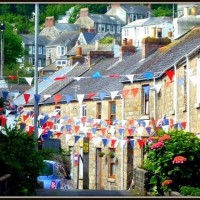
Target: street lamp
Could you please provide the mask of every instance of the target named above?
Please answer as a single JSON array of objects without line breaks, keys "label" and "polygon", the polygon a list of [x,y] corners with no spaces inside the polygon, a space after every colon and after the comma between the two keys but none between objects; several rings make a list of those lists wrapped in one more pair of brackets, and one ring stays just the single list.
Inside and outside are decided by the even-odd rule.
[{"label": "street lamp", "polygon": [[3,75],[4,61],[4,37],[5,23],[3,22],[2,21],[0,25],[1,35],[1,69],[0,73],[1,71],[0,75],[0,79],[3,79]]}]

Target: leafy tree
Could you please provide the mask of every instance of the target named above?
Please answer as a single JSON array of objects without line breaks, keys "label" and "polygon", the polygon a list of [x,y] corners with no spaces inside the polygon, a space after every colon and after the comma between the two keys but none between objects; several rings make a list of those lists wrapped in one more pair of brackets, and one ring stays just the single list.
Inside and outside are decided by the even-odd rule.
[{"label": "leafy tree", "polygon": [[110,36],[103,38],[100,40],[101,45],[102,44],[109,44],[113,43],[114,38]]},{"label": "leafy tree", "polygon": [[169,9],[161,8],[163,7],[159,7],[153,11],[153,16],[156,17],[162,16],[171,17],[173,14],[173,10]]},{"label": "leafy tree", "polygon": [[4,58],[5,66],[8,67],[9,67],[16,64],[17,63],[17,59],[21,58],[24,54],[24,49],[22,45],[22,39],[17,35],[13,32],[13,30],[12,26],[7,23],[5,23],[4,40]]},{"label": "leafy tree", "polygon": [[11,195],[21,195],[19,196],[26,195],[33,195],[38,187],[37,178],[39,173],[43,166],[43,160],[46,156],[47,153],[44,150],[39,152],[36,148],[37,142],[33,135],[29,135],[28,132],[22,131],[16,126],[12,128],[5,126],[4,130],[6,135],[0,133],[0,153],[1,151],[0,158],[0,169],[1,173],[6,173],[11,174],[12,179],[12,186]]}]

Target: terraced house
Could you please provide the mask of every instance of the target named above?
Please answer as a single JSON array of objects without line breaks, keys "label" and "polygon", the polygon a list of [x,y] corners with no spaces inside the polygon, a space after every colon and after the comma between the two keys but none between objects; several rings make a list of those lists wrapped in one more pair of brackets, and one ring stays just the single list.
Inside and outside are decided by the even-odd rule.
[{"label": "terraced house", "polygon": [[[114,57],[113,51],[91,51],[88,55],[88,59],[82,59],[81,48],[77,47],[78,55],[71,57],[72,66],[57,72],[53,75],[44,83],[39,83],[39,93],[41,96],[39,103],[40,114],[39,119],[47,119],[51,123],[52,137],[60,138],[62,149],[71,149],[73,166],[71,171],[76,188],[103,189],[128,189],[134,175],[133,169],[140,170],[143,164],[143,148],[149,135],[154,135],[158,128],[163,128],[166,132],[170,129],[177,128],[193,132],[196,134],[200,132],[199,113],[199,104],[200,100],[199,91],[199,82],[200,32],[200,28],[194,28],[180,38],[171,42],[170,38],[154,38],[148,37],[143,39],[142,49],[137,49],[132,44],[132,40],[128,41],[125,38],[120,49],[119,57]],[[17,105],[24,104],[24,114],[33,109],[33,100],[34,94],[32,89],[26,92],[31,94],[29,101],[26,105],[23,94],[14,100]],[[28,127],[31,123],[31,119],[24,121]],[[52,113],[58,108],[59,116]],[[100,152],[105,152],[104,156],[100,158]],[[115,157],[111,157],[112,152],[114,152]],[[40,129],[45,128],[40,124]]]}]

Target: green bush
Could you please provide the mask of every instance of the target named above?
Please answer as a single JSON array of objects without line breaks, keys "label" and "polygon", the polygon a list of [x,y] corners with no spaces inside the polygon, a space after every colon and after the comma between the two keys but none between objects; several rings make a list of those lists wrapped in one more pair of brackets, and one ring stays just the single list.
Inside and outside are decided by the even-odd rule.
[{"label": "green bush", "polygon": [[195,187],[199,187],[200,185],[200,139],[196,137],[193,133],[186,132],[182,130],[174,130],[166,134],[162,131],[158,133],[160,135],[157,137],[153,137],[148,139],[148,143],[145,149],[144,167],[149,173],[149,183],[151,190],[152,194],[157,195],[164,195],[164,192],[168,192],[172,190],[179,191],[179,186],[189,185]]},{"label": "green bush", "polygon": [[17,126],[12,129],[9,127],[5,127],[4,130],[6,134],[0,133],[0,171],[5,174],[11,174],[12,180],[12,186],[11,194],[15,196],[32,195],[34,194],[38,187],[37,178],[39,173],[43,166],[43,160],[47,155],[49,153],[43,150],[38,151],[36,147],[37,147],[38,142],[33,135],[29,135],[28,132],[22,132]]},{"label": "green bush", "polygon": [[180,189],[180,194],[186,196],[200,196],[200,188],[197,188],[189,186],[181,186]]}]

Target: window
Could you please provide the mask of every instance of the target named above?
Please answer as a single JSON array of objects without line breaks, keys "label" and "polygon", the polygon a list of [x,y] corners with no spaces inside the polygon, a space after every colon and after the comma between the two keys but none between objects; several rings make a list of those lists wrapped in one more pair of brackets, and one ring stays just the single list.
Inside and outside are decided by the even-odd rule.
[{"label": "window", "polygon": [[146,88],[150,86],[149,85],[146,85],[142,86],[142,106],[143,104],[142,108],[142,112],[144,115],[148,115],[149,113],[149,92],[145,92]]},{"label": "window", "polygon": [[111,121],[111,125],[115,119],[116,121],[116,102],[114,101],[110,102],[109,103],[109,120]]},{"label": "window", "polygon": [[117,33],[120,33],[121,29],[121,27],[119,26],[117,26]]},{"label": "window", "polygon": [[80,115],[82,115],[79,117],[86,117],[86,104],[82,105],[81,106],[81,111]]},{"label": "window", "polygon": [[130,18],[131,22],[137,20],[137,15],[135,14],[130,14]]},{"label": "window", "polygon": [[35,65],[35,58],[34,57],[30,57],[29,59],[29,63],[33,65]]},{"label": "window", "polygon": [[42,65],[42,60],[40,58],[38,61],[38,66],[41,67]]},{"label": "window", "polygon": [[107,31],[110,32],[110,25],[107,25]]},{"label": "window", "polygon": [[98,32],[105,32],[105,24],[99,24],[98,27]]},{"label": "window", "polygon": [[62,61],[62,65],[65,65],[66,63],[66,61]]},{"label": "window", "polygon": [[41,56],[42,54],[42,47],[40,47],[42,46],[38,47],[38,52]]},{"label": "window", "polygon": [[31,53],[35,54],[35,46],[31,47],[33,48],[33,52]]},{"label": "window", "polygon": [[101,119],[101,114],[102,106],[101,102],[98,102],[97,105],[97,110],[96,117],[97,119]]},{"label": "window", "polygon": [[63,46],[58,46],[57,49],[57,56],[61,56],[65,54],[65,47]]},{"label": "window", "polygon": [[113,25],[111,25],[110,33],[114,33],[115,31],[115,26]]},{"label": "window", "polygon": [[47,48],[43,47],[43,55],[46,55],[46,49]]},{"label": "window", "polygon": [[145,26],[144,28],[145,30],[145,34],[148,35],[149,33],[149,27]]},{"label": "window", "polygon": [[[111,178],[115,178],[116,170],[116,156],[114,157],[109,156],[109,177]],[[115,149],[114,148],[110,148],[109,151],[109,153],[114,153],[115,155]]]},{"label": "window", "polygon": [[29,46],[29,54],[32,54],[32,46]]},{"label": "window", "polygon": [[48,55],[49,58],[51,55],[51,49],[49,49],[51,48],[47,49]]}]

